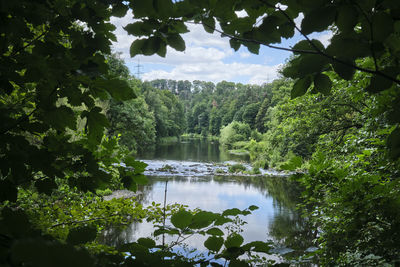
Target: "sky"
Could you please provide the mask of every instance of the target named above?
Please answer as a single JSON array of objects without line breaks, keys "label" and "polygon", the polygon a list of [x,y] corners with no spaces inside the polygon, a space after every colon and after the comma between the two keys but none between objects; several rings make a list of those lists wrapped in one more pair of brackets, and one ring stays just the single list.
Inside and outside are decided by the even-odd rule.
[{"label": "sky", "polygon": [[[123,59],[133,75],[137,76],[139,66],[140,73],[139,78],[145,80],[166,79],[195,81],[193,80],[210,81],[216,83],[224,80],[231,82],[247,84],[261,84],[270,82],[279,77],[279,70],[291,54],[290,52],[272,49],[261,45],[258,55],[252,54],[243,46],[236,52],[229,46],[229,38],[222,38],[219,33],[210,34],[205,32],[202,25],[187,24],[187,28],[191,31],[182,35],[186,45],[186,50],[182,52],[177,51],[170,47],[167,48],[167,54],[165,58],[156,55],[148,56],[138,55],[133,58],[130,57],[129,52],[130,45],[137,38],[127,34],[123,27],[133,22],[132,14],[129,12],[124,18],[117,18],[113,17],[111,21],[117,28],[114,33],[118,41],[113,43],[113,51],[121,53],[121,58]],[[328,45],[331,35],[328,31],[311,35],[309,36],[312,38],[320,40],[324,45]],[[288,40],[283,39],[283,42],[279,45],[285,47],[290,47],[294,45],[303,38],[297,32],[294,37]],[[296,23],[300,25],[302,17],[296,18]]]}]

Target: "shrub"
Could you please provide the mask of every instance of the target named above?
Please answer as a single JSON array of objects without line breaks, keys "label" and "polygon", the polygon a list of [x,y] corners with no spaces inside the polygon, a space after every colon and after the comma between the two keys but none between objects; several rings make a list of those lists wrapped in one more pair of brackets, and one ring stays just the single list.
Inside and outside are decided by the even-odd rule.
[{"label": "shrub", "polygon": [[221,133],[220,142],[224,145],[230,148],[232,147],[233,143],[241,141],[248,141],[250,137],[251,133],[251,130],[249,125],[248,124],[235,121],[233,121],[233,122],[229,124],[221,129]]},{"label": "shrub", "polygon": [[246,167],[244,165],[240,164],[236,164],[229,166],[229,169],[228,169],[230,173],[236,173],[246,171]]}]

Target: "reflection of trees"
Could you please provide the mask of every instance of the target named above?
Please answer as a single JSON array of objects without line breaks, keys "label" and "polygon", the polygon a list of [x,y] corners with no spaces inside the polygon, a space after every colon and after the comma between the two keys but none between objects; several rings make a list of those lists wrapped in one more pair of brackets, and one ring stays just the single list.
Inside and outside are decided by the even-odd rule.
[{"label": "reflection of trees", "polygon": [[[268,223],[269,234],[278,246],[291,248],[296,250],[287,256],[298,256],[303,254],[304,250],[313,245],[312,241],[315,237],[309,224],[308,220],[301,217],[300,212],[296,210],[296,205],[300,202],[299,197],[302,189],[293,181],[285,177],[210,177],[194,177],[190,181],[197,184],[206,183],[210,183],[211,180],[221,186],[231,183],[237,183],[241,185],[245,188],[250,188],[255,189],[267,197],[272,197],[275,212],[273,220]],[[164,185],[166,180],[180,184],[187,183],[188,177],[174,176],[163,177],[151,176],[148,184],[139,188],[141,194],[138,201],[144,205],[152,200],[152,192],[155,186]],[[132,241],[135,236],[138,225],[135,223],[125,229],[117,228],[110,228],[105,232],[104,243],[114,245]]]},{"label": "reflection of trees", "polygon": [[[288,256],[298,256],[303,254],[304,250],[313,245],[312,241],[315,237],[308,219],[302,217],[300,211],[298,211],[296,207],[300,202],[300,197],[302,190],[298,183],[287,177],[229,177],[246,187],[251,186],[258,189],[263,195],[270,196],[275,200],[273,204],[275,207],[276,213],[269,226],[270,231],[269,233],[273,238],[275,242],[278,246],[291,248],[295,250],[294,252],[289,254]],[[222,183],[224,183],[224,178],[214,178],[215,182],[217,180]]]},{"label": "reflection of trees", "polygon": [[126,243],[134,241],[135,240],[132,240],[138,228],[138,222],[133,222],[133,223],[126,227],[117,227],[111,226],[104,230],[99,238],[99,242],[108,245],[117,247]]},{"label": "reflection of trees", "polygon": [[269,193],[275,200],[274,205],[279,206],[278,213],[274,215],[274,220],[269,224],[270,234],[279,246],[294,249],[295,251],[287,255],[289,257],[297,257],[302,255],[306,249],[313,245],[313,240],[315,237],[314,232],[310,223],[307,219],[302,217],[300,211],[296,209],[296,205],[300,202],[301,187],[294,181],[289,178],[283,177],[271,177],[266,180],[266,185]]}]

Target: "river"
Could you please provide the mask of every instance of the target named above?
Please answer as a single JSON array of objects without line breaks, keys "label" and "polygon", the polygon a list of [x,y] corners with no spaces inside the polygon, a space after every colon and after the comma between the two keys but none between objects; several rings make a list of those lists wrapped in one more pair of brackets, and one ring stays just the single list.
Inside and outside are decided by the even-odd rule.
[{"label": "river", "polygon": [[[247,155],[233,155],[219,146],[218,142],[201,139],[187,139],[174,143],[158,145],[155,149],[137,157],[148,164],[145,174],[149,179],[149,183],[141,189],[141,201],[144,206],[150,205],[152,202],[163,203],[166,191],[166,204],[172,204],[177,203],[186,205],[191,209],[199,208],[206,211],[219,212],[229,208],[244,209],[254,204],[260,208],[242,219],[247,222],[242,228],[242,234],[246,242],[260,240],[265,241],[270,240],[274,241],[276,255],[270,258],[277,259],[281,257],[293,258],[313,249],[311,245],[314,237],[306,219],[302,218],[296,208],[299,198],[299,189],[285,175],[269,170],[262,171],[265,176],[244,176],[236,177],[224,175],[215,175],[217,171],[226,173],[229,165],[239,162],[251,169]],[[149,237],[154,229],[151,223],[135,223],[122,231],[109,231],[105,241],[110,244],[126,243],[134,241],[141,237]],[[204,241],[201,237],[189,239],[189,246],[201,249]]]}]

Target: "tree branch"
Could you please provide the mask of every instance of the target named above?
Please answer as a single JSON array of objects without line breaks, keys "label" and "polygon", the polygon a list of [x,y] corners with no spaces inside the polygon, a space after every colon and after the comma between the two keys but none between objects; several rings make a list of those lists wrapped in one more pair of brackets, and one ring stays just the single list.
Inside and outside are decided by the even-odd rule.
[{"label": "tree branch", "polygon": [[283,10],[279,7],[272,5],[268,3],[264,0],[259,0],[263,3],[269,7],[274,8],[283,14],[289,22],[293,24],[295,28],[305,39],[312,46],[314,50],[305,50],[289,48],[272,45],[267,43],[252,39],[243,38],[232,34],[228,34],[222,31],[203,22],[183,21],[183,22],[195,24],[201,24],[219,33],[223,36],[225,36],[238,41],[245,42],[249,42],[269,47],[269,48],[297,53],[302,54],[309,54],[320,55],[327,58],[333,62],[339,63],[362,72],[371,74],[383,77],[399,85],[400,85],[400,80],[390,76],[383,72],[379,71],[379,69],[372,70],[357,66],[357,65],[349,63],[334,56],[327,54],[316,46],[307,35],[303,33],[299,27],[295,23],[291,17]]},{"label": "tree branch", "polygon": [[59,226],[68,225],[76,224],[99,220],[106,220],[112,217],[118,216],[121,214],[114,214],[107,217],[99,217],[87,219],[83,220],[75,221],[64,222],[55,224],[51,226],[50,227],[50,228],[54,228]]},{"label": "tree branch", "polygon": [[32,45],[35,42],[41,38],[50,31],[48,30],[46,30],[39,35],[33,39],[28,43],[19,49],[18,49],[14,51],[13,52],[10,56],[11,57],[15,56],[15,55],[24,50],[28,47]]}]

